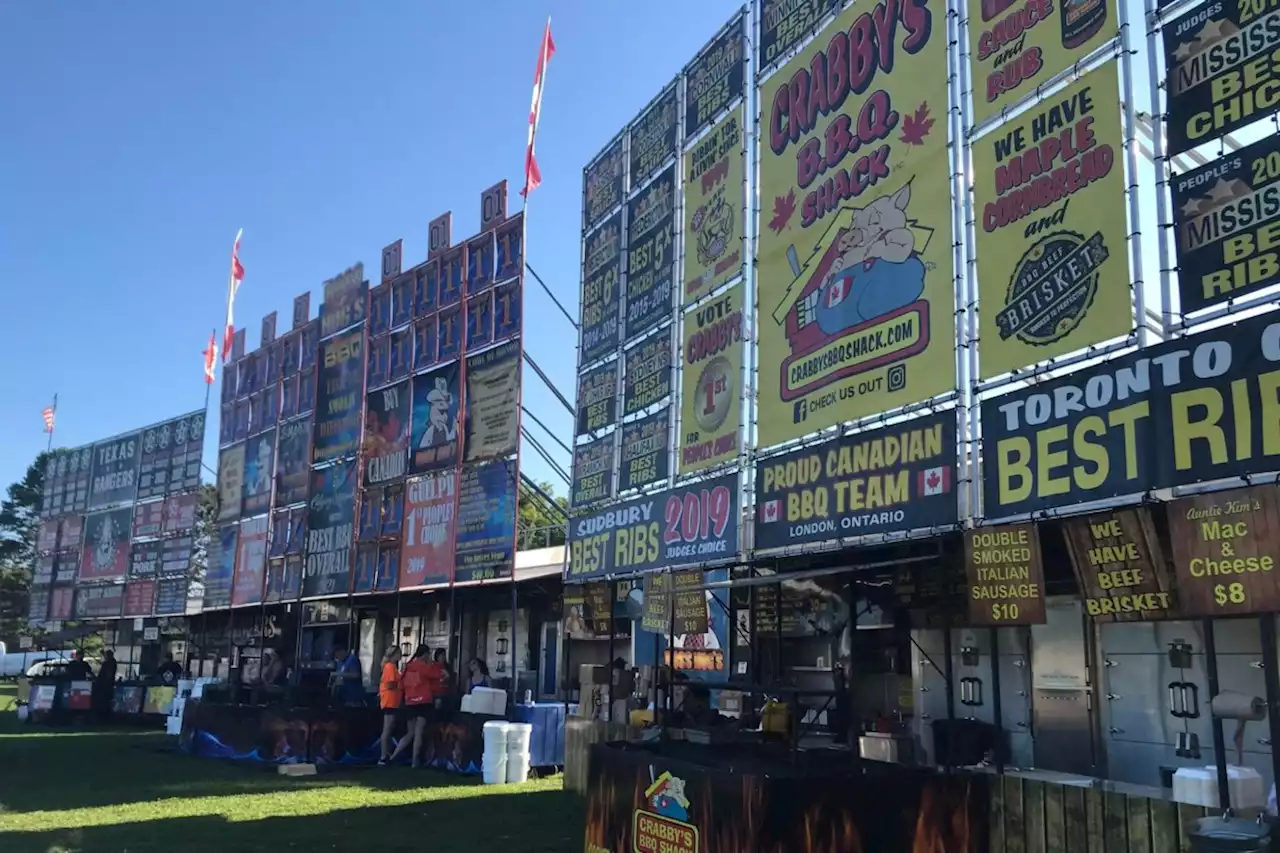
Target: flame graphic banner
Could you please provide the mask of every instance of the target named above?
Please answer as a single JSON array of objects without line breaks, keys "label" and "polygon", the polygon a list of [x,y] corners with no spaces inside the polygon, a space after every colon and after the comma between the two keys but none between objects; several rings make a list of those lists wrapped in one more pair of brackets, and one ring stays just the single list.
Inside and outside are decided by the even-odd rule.
[{"label": "flame graphic banner", "polygon": [[759,773],[729,772],[661,756],[647,750],[599,744],[591,748],[583,848],[591,853],[629,853],[656,850],[702,853],[877,853],[882,850],[915,853],[979,853],[988,849],[987,814],[990,784],[985,777],[964,774],[940,775],[930,770],[915,771],[887,764],[860,776],[847,762],[841,768],[827,767],[793,777],[775,772],[786,768],[762,765]]}]

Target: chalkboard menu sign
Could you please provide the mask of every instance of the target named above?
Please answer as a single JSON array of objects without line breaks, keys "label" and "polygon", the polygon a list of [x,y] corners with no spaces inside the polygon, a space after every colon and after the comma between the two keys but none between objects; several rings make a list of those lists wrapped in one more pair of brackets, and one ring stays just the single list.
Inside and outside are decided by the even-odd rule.
[{"label": "chalkboard menu sign", "polygon": [[611,592],[611,585],[607,582],[592,582],[584,585],[584,597],[586,609],[586,617],[591,630],[596,636],[607,636],[611,633],[613,620],[612,616],[613,604]]},{"label": "chalkboard menu sign", "polygon": [[754,616],[756,634],[777,634],[780,628],[779,609],[779,586],[775,584],[768,584],[755,587]]},{"label": "chalkboard menu sign", "polygon": [[703,580],[703,573],[697,570],[671,573],[671,587],[674,593],[674,631],[675,635],[705,634],[708,629],[708,616],[705,592],[701,587]]},{"label": "chalkboard menu sign", "polygon": [[670,627],[668,585],[668,576],[663,574],[652,574],[645,576],[643,589],[644,597],[644,607],[642,615],[642,626],[645,630],[656,633],[666,633]]},{"label": "chalkboard menu sign", "polygon": [[1184,615],[1208,617],[1271,612],[1280,609],[1280,491],[1274,484],[1229,491],[1197,495],[1168,504],[1168,517],[1181,610]]},{"label": "chalkboard menu sign", "polygon": [[966,570],[970,591],[968,612],[971,626],[992,626],[1042,624],[1046,622],[1042,561],[1039,541],[1035,524],[1026,523],[966,531]]},{"label": "chalkboard menu sign", "polygon": [[1144,508],[1118,510],[1067,520],[1063,527],[1074,570],[1083,593],[1087,612],[1096,622],[1150,621],[1171,618],[1177,615],[1176,599],[1167,565],[1148,510]]}]

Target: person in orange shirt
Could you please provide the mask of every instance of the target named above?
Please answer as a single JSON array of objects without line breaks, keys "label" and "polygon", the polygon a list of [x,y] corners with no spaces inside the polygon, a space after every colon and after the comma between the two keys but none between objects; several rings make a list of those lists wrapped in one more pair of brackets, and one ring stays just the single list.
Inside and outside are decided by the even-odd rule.
[{"label": "person in orange shirt", "polygon": [[403,679],[405,708],[409,722],[409,734],[400,741],[390,759],[393,763],[404,751],[412,747],[412,767],[420,766],[425,740],[426,726],[429,716],[433,715],[435,697],[438,689],[438,674],[432,667],[429,646],[423,644],[418,646],[405,668]]},{"label": "person in orange shirt", "polygon": [[403,701],[403,689],[398,665],[401,658],[399,647],[391,646],[384,654],[379,686],[379,698],[383,716],[383,724],[381,738],[381,749],[379,765],[386,766],[392,754],[392,738]]}]

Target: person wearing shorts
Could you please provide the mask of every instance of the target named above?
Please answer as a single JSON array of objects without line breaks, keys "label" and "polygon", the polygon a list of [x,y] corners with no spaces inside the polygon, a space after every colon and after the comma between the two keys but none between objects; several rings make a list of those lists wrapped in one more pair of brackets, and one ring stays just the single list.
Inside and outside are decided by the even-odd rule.
[{"label": "person wearing shorts", "polygon": [[391,758],[392,762],[407,749],[412,748],[412,766],[420,767],[428,718],[433,714],[437,683],[432,670],[429,646],[423,644],[418,646],[405,668],[403,676],[403,700],[409,727],[408,735],[398,745]]},{"label": "person wearing shorts", "polygon": [[392,749],[392,740],[397,720],[400,716],[403,702],[403,691],[399,669],[401,653],[398,647],[392,646],[384,653],[379,686],[379,701],[383,716],[379,765],[386,765],[391,757]]}]

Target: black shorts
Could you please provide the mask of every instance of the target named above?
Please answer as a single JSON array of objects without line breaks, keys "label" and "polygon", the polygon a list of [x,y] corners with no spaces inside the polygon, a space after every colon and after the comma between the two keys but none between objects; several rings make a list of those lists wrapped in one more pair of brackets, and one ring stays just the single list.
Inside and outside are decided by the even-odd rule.
[{"label": "black shorts", "polygon": [[403,708],[397,707],[393,708],[381,708],[384,719],[388,717],[398,720],[404,717]]},{"label": "black shorts", "polygon": [[421,704],[405,705],[404,708],[407,718],[411,720],[418,719],[433,719],[435,710],[433,704],[426,703]]}]

